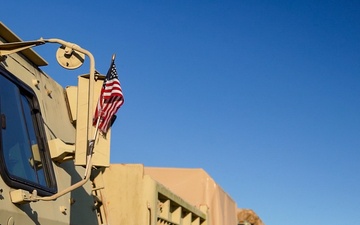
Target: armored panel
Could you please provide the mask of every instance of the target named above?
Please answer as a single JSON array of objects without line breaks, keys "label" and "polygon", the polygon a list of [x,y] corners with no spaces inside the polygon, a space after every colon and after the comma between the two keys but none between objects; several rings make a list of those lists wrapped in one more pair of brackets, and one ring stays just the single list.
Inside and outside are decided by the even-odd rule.
[{"label": "armored panel", "polygon": [[[89,86],[89,78],[88,74],[83,76],[79,76],[78,81],[77,103],[76,122],[76,136],[75,159],[75,165],[86,165],[86,160],[88,145],[88,131],[91,137],[94,137],[95,131],[95,127],[88,127],[88,116],[92,117],[94,115],[88,115],[88,106]],[[99,134],[95,140],[94,151],[92,160],[94,166],[109,166],[110,162],[110,144],[111,130],[109,130],[106,136]],[[94,80],[93,107],[92,113],[96,111],[95,110],[103,83],[103,77],[101,77],[95,81]]]}]

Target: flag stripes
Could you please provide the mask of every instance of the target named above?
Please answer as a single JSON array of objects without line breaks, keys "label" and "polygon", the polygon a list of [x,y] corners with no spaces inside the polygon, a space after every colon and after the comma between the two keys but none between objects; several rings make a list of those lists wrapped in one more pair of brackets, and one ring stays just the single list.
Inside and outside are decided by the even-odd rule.
[{"label": "flag stripes", "polygon": [[124,102],[124,99],[121,86],[118,77],[114,61],[113,60],[109,69],[103,84],[93,120],[93,125],[96,126],[98,122],[98,128],[102,133],[106,134],[111,124],[111,121],[120,107],[121,107]]}]

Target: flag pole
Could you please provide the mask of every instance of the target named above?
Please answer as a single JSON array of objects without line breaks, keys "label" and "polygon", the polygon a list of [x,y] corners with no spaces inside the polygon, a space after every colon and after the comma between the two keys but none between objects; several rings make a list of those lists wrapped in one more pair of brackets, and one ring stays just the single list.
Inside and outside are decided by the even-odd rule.
[{"label": "flag pole", "polygon": [[[88,147],[87,156],[87,160],[86,165],[85,172],[84,176],[86,177],[86,173],[87,174],[89,169],[90,169],[88,165],[89,165],[92,157],[95,141],[97,137],[98,133],[98,131],[99,123],[100,119],[98,119],[96,125],[94,136],[92,140],[89,140]],[[101,101],[101,99],[98,100]]]}]

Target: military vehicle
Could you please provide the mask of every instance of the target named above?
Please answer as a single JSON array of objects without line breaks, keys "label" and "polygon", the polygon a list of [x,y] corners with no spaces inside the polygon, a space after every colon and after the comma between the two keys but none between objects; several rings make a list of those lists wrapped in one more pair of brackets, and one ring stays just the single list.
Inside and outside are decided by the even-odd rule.
[{"label": "military vehicle", "polygon": [[[239,211],[236,204],[203,169],[150,168],[140,164],[110,164],[111,129],[104,135],[99,135],[97,127],[93,125],[93,118],[106,77],[95,71],[95,59],[89,51],[75,44],[59,39],[41,39],[33,41],[23,41],[0,21],[0,183],[0,225],[64,225],[75,224],[98,225],[107,224],[146,225],[195,225],[250,224],[237,218]],[[41,69],[49,63],[32,49],[38,46],[44,47],[51,44],[60,46],[55,54],[60,65],[66,69],[76,69],[84,62],[85,58],[90,60],[89,74],[78,75],[78,85],[63,87]]]}]

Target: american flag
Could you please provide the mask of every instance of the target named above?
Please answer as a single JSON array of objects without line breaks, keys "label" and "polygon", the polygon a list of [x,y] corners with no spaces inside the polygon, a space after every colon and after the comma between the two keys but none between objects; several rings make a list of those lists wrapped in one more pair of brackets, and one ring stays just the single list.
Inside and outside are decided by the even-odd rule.
[{"label": "american flag", "polygon": [[104,134],[106,134],[108,130],[112,120],[118,110],[122,105],[124,103],[124,99],[121,86],[118,77],[114,61],[112,61],[103,84],[98,102],[93,120],[93,125],[96,126],[98,122],[98,129]]}]

